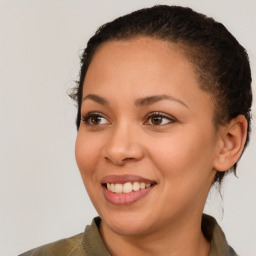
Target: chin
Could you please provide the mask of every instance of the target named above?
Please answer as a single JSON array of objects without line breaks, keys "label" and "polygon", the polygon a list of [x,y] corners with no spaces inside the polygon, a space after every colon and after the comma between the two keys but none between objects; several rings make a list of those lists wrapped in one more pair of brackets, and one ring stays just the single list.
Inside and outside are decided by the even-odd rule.
[{"label": "chin", "polygon": [[120,211],[119,213],[105,214],[100,214],[100,216],[104,224],[113,232],[120,235],[125,236],[137,236],[142,235],[146,233],[149,233],[153,228],[153,223],[157,223],[155,222],[150,214],[137,213],[133,212],[124,212]]},{"label": "chin", "polygon": [[107,221],[109,222],[105,221],[104,222],[108,227],[111,231],[119,235],[124,236],[138,236],[147,233],[148,228],[146,227],[144,223],[137,223],[139,222],[132,220],[134,221]]}]

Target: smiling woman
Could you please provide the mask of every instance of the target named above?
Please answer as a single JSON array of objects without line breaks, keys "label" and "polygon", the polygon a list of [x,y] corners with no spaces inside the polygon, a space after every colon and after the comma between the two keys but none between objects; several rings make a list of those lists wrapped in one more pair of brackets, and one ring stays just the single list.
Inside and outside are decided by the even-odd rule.
[{"label": "smiling woman", "polygon": [[85,233],[35,249],[22,255],[125,255],[220,256],[237,255],[233,249],[229,246],[221,229],[213,218],[202,213],[211,186],[216,182],[220,183],[227,172],[235,171],[237,163],[249,139],[250,125],[250,109],[252,101],[250,68],[246,51],[227,30],[223,25],[188,8],[172,6],[156,6],[148,9],[143,9],[119,18],[101,27],[89,41],[81,60],[80,80],[73,96],[78,103],[76,153],[76,160],[86,189],[99,216],[86,228]]}]

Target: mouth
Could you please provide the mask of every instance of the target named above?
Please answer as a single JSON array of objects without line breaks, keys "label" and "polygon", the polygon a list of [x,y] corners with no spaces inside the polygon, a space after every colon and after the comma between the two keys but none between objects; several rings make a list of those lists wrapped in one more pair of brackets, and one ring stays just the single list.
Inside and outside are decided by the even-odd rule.
[{"label": "mouth", "polygon": [[123,193],[128,194],[126,193],[130,193],[133,191],[137,191],[142,190],[146,188],[148,188],[154,185],[155,184],[150,183],[140,182],[127,182],[123,184],[119,183],[107,183],[103,184],[107,189],[107,190],[118,194]]},{"label": "mouth", "polygon": [[102,184],[104,195],[107,201],[113,204],[118,205],[131,204],[146,196],[152,189],[157,183],[154,181],[142,178],[142,177],[131,175],[124,175],[120,176],[108,176],[104,178]]}]

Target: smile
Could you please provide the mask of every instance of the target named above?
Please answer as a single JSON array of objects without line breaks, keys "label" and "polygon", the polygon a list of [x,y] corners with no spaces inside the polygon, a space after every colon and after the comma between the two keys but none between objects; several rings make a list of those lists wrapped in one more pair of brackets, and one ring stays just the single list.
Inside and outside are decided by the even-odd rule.
[{"label": "smile", "polygon": [[133,175],[110,175],[112,176],[107,176],[103,178],[101,182],[103,189],[103,193],[107,201],[112,204],[117,205],[122,205],[131,204],[147,196],[150,192],[157,184],[155,181],[144,178],[139,176]]},{"label": "smile", "polygon": [[152,184],[143,182],[127,182],[123,184],[117,183],[118,184],[111,183],[107,183],[106,186],[108,190],[114,193],[129,193],[133,191],[138,191],[149,187],[153,185]]}]

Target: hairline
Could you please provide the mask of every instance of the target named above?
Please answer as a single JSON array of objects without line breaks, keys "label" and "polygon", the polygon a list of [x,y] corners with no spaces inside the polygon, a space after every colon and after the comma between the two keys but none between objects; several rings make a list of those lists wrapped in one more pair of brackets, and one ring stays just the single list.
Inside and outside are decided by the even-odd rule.
[{"label": "hairline", "polygon": [[145,38],[152,39],[168,43],[175,47],[178,51],[191,65],[199,86],[201,90],[209,95],[211,100],[213,104],[213,113],[212,120],[214,127],[217,131],[222,126],[228,123],[230,120],[220,120],[219,115],[220,111],[218,111],[219,107],[218,102],[215,95],[208,89],[204,85],[204,83],[201,78],[202,72],[201,68],[193,61],[193,54],[197,52],[196,46],[190,45],[183,40],[173,40],[169,37],[164,38],[160,36],[152,35],[145,33],[138,33],[131,35],[125,36],[118,38],[109,38],[102,42],[97,45],[91,55],[88,64],[85,74],[83,78],[83,82],[81,94],[81,102],[82,104],[84,82],[88,70],[90,66],[92,61],[99,50],[107,44],[120,41],[122,42],[135,40],[141,38]]}]

